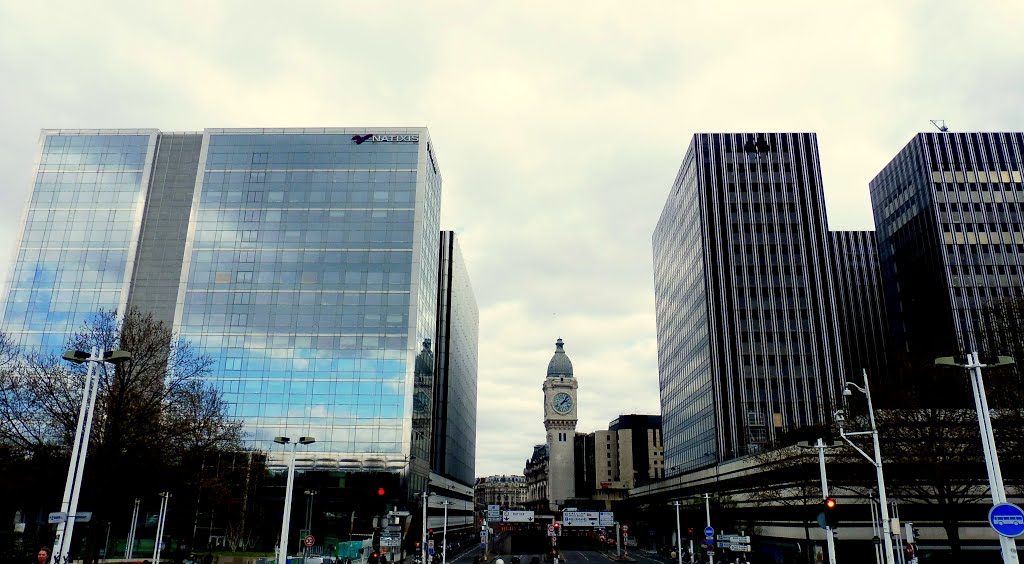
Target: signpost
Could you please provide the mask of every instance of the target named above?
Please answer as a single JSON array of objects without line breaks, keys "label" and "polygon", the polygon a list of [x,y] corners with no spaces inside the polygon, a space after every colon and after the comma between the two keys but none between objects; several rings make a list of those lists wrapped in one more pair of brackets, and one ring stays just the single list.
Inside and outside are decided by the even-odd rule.
[{"label": "signpost", "polygon": [[989,522],[991,527],[1000,535],[1004,537],[1013,538],[1024,534],[1024,511],[1019,506],[1009,503],[1001,503],[992,507],[989,513]]}]

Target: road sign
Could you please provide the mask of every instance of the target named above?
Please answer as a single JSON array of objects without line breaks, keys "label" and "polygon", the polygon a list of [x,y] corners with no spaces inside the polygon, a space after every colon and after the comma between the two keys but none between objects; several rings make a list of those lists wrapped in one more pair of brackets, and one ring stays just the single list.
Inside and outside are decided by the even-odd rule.
[{"label": "road sign", "polygon": [[530,523],[534,522],[534,511],[504,511],[502,514],[502,522],[508,522]]},{"label": "road sign", "polygon": [[705,536],[710,538],[714,538],[715,531],[713,527],[709,526],[704,529]]},{"label": "road sign", "polygon": [[401,546],[401,533],[382,532],[380,539],[380,545],[383,547],[397,547]]},{"label": "road sign", "polygon": [[731,544],[724,547],[729,549],[735,552],[751,552],[751,546],[748,544]]},{"label": "road sign", "polygon": [[750,544],[750,536],[745,536],[726,534],[720,534],[716,536],[719,541],[735,543],[741,543]]},{"label": "road sign", "polygon": [[571,511],[565,510],[562,515],[562,524],[568,527],[595,527],[599,525],[600,519],[600,512],[592,511]]},{"label": "road sign", "polygon": [[614,526],[614,512],[599,512],[598,523],[598,527]]},{"label": "road sign", "polygon": [[555,532],[554,525],[550,523],[547,527],[547,535],[553,537],[555,536]]},{"label": "road sign", "polygon": [[303,542],[306,547],[311,547],[315,544],[315,539],[312,535],[308,535],[304,538]]},{"label": "road sign", "polygon": [[48,523],[52,524],[56,523],[60,523],[64,522],[67,518],[67,512],[51,512],[48,516]]},{"label": "road sign", "polygon": [[989,513],[989,522],[992,528],[1000,535],[1011,538],[1019,536],[1024,533],[1024,510],[1014,504],[1007,503],[1004,503],[993,506]]},{"label": "road sign", "polygon": [[624,534],[627,533],[628,533],[629,530],[628,525],[622,525],[621,529]]},{"label": "road sign", "polygon": [[86,512],[82,511],[75,514],[75,522],[89,522],[92,516],[92,512]]}]

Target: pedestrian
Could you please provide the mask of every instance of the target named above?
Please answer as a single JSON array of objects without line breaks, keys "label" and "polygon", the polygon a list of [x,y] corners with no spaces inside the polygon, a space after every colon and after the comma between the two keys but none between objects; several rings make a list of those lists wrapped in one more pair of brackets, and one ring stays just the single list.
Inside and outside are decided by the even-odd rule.
[{"label": "pedestrian", "polygon": [[51,549],[45,546],[40,548],[37,554],[37,564],[48,564],[50,557]]}]

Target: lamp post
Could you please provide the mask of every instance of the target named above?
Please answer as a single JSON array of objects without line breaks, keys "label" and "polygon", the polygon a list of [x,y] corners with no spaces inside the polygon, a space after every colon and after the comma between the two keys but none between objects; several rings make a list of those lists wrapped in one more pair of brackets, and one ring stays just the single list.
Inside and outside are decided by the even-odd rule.
[{"label": "lamp post", "polygon": [[[997,356],[994,362],[985,364],[981,363],[978,353],[974,352],[961,359],[953,357],[940,357],[935,360],[935,365],[957,366],[968,370],[971,376],[971,385],[979,421],[980,432],[993,505],[997,505],[1007,503],[1006,495],[992,427],[991,419],[982,374],[982,368],[1013,364],[1014,358],[1007,356]],[[1015,564],[1019,562],[1015,540],[998,533],[1003,560],[1007,564]]]},{"label": "lamp post", "polygon": [[295,468],[296,448],[298,444],[306,445],[314,443],[315,439],[312,437],[303,436],[299,438],[298,442],[292,443],[290,437],[279,436],[273,439],[275,443],[285,445],[292,444],[291,456],[289,460],[282,523],[281,535],[278,553],[278,564],[286,564],[287,560],[287,552],[292,498]]},{"label": "lamp post", "polygon": [[682,541],[681,532],[680,509],[680,502],[681,501],[677,500],[673,502],[675,508],[677,531],[677,551],[678,564],[682,564]]},{"label": "lamp post", "polygon": [[172,495],[168,492],[162,492],[158,495],[162,498],[157,526],[156,538],[154,543],[153,564],[159,564],[161,556],[167,511],[170,496]]},{"label": "lamp post", "polygon": [[429,562],[428,558],[428,551],[427,547],[428,543],[427,534],[427,514],[428,498],[430,494],[427,490],[421,493],[423,502],[422,505],[422,522],[421,563],[426,564]]},{"label": "lamp post", "polygon": [[[842,410],[837,411],[835,415],[839,428],[840,436],[868,461],[876,467],[882,527],[882,539],[884,548],[886,564],[896,564],[892,540],[890,532],[891,524],[889,517],[882,462],[878,434],[866,370],[864,370],[864,387],[851,382],[846,382],[843,397],[852,396],[851,388],[856,389],[865,395],[867,399],[870,424],[871,431],[844,432],[843,425],[845,416]],[[864,435],[871,434],[873,445],[873,457],[869,455],[849,439],[849,436]]]},{"label": "lamp post", "polygon": [[97,348],[93,347],[91,353],[77,350],[70,350],[63,353],[62,358],[77,364],[88,362],[88,366],[82,401],[80,408],[62,502],[61,511],[65,516],[64,521],[58,524],[52,555],[52,562],[60,564],[67,562],[71,543],[89,440],[99,385],[99,375],[93,365],[100,364],[106,376],[106,363],[118,364],[131,359],[131,353],[121,350],[105,351],[100,354]]},{"label": "lamp post", "polygon": [[452,502],[450,500],[446,500],[441,503],[444,507],[444,519],[443,524],[442,547],[442,564],[446,564],[446,550],[447,546],[446,537],[447,528],[448,510],[448,506],[452,505]]}]

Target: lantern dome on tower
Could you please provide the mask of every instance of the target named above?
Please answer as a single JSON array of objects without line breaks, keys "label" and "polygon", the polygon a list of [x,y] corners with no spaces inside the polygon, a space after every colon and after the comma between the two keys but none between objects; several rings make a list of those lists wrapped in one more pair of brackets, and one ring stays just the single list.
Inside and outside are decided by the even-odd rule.
[{"label": "lantern dome on tower", "polygon": [[559,338],[556,342],[556,350],[548,365],[547,373],[547,377],[573,377],[573,369],[571,361],[565,353],[563,346],[563,341]]}]

